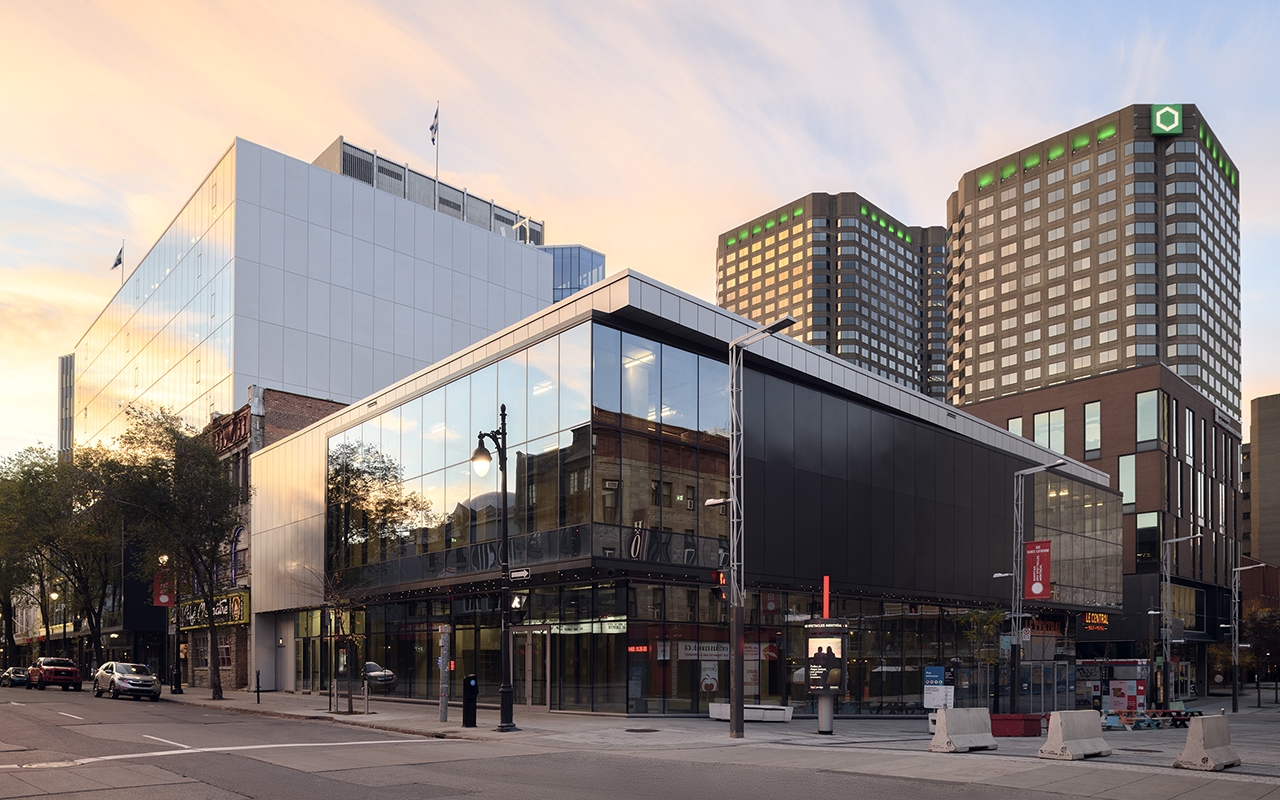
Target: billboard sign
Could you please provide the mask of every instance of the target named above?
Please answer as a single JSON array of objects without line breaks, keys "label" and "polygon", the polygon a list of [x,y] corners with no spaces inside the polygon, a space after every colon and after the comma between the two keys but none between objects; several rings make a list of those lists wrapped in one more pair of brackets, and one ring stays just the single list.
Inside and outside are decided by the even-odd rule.
[{"label": "billboard sign", "polygon": [[847,669],[845,657],[847,624],[844,620],[818,619],[806,623],[807,683],[811,695],[843,695],[847,688]]}]

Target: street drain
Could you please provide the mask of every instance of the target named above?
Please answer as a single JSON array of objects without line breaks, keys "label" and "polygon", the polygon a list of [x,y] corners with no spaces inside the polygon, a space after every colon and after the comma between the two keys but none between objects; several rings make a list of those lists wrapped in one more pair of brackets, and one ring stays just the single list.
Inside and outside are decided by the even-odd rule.
[{"label": "street drain", "polygon": [[1164,752],[1159,750],[1144,749],[1138,748],[1125,748],[1116,748],[1122,751],[1140,753],[1157,754]]},{"label": "street drain", "polygon": [[652,733],[659,732],[659,729],[645,728],[639,728],[635,729],[626,729],[626,732],[631,733]]}]

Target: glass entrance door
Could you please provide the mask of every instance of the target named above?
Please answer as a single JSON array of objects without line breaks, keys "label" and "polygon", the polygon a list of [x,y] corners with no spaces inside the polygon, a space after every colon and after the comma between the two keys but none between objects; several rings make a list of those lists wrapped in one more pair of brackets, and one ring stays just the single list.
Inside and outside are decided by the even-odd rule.
[{"label": "glass entrance door", "polygon": [[550,666],[549,627],[520,626],[512,628],[512,682],[514,693],[513,702],[531,709],[537,707],[549,710],[551,693],[549,684]]}]

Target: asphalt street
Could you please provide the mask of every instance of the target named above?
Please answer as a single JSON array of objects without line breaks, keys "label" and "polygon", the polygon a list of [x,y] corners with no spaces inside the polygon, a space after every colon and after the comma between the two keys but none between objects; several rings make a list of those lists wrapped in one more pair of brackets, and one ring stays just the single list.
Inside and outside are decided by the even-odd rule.
[{"label": "asphalt street", "polygon": [[[643,720],[600,716],[524,715],[525,728],[515,735],[494,734],[485,710],[482,729],[464,729],[435,721],[435,708],[389,702],[376,703],[377,714],[343,720],[315,711],[318,698],[276,695],[263,707],[239,692],[220,704],[201,699],[196,689],[174,702],[95,699],[91,693],[38,692],[0,689],[0,798],[20,797],[169,798],[280,798],[353,799],[462,797],[538,799],[543,798],[772,798],[805,795],[876,797],[882,799],[978,798],[1031,800],[1085,796],[1130,800],[1181,798],[1188,800],[1280,800],[1280,778],[1255,773],[1228,780],[1136,764],[1059,764],[1034,760],[1031,740],[1002,741],[1000,754],[968,757],[928,754],[922,719],[837,724],[845,730],[835,737],[817,737],[804,719],[786,726],[750,727],[747,740],[727,741],[723,725],[704,720]],[[1173,737],[1129,738],[1132,751],[1175,748]],[[1272,720],[1270,715],[1252,728],[1262,733]]]}]

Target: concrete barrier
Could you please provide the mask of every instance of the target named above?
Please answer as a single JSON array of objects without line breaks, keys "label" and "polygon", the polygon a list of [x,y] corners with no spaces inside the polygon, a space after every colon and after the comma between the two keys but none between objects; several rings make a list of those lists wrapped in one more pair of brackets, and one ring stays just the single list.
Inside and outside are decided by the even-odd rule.
[{"label": "concrete barrier", "polygon": [[997,749],[997,744],[992,734],[991,723],[989,712],[983,708],[942,708],[937,711],[937,729],[929,747],[930,752],[966,752],[970,750]]},{"label": "concrete barrier", "polygon": [[1047,740],[1038,753],[1039,758],[1062,760],[1078,760],[1091,756],[1107,756],[1111,754],[1111,749],[1101,737],[1101,718],[1098,712],[1093,710],[1079,710],[1077,711],[1056,711],[1051,713],[1049,723]]},{"label": "concrete barrier", "polygon": [[[795,708],[788,706],[744,705],[744,711],[743,718],[744,722],[777,722],[790,723]],[[727,722],[730,718],[730,703],[708,703],[709,718]]]},{"label": "concrete barrier", "polygon": [[1186,744],[1182,752],[1172,764],[1176,768],[1210,771],[1218,771],[1227,767],[1241,765],[1241,760],[1231,745],[1229,723],[1225,714],[1215,716],[1193,717],[1189,720]]}]

